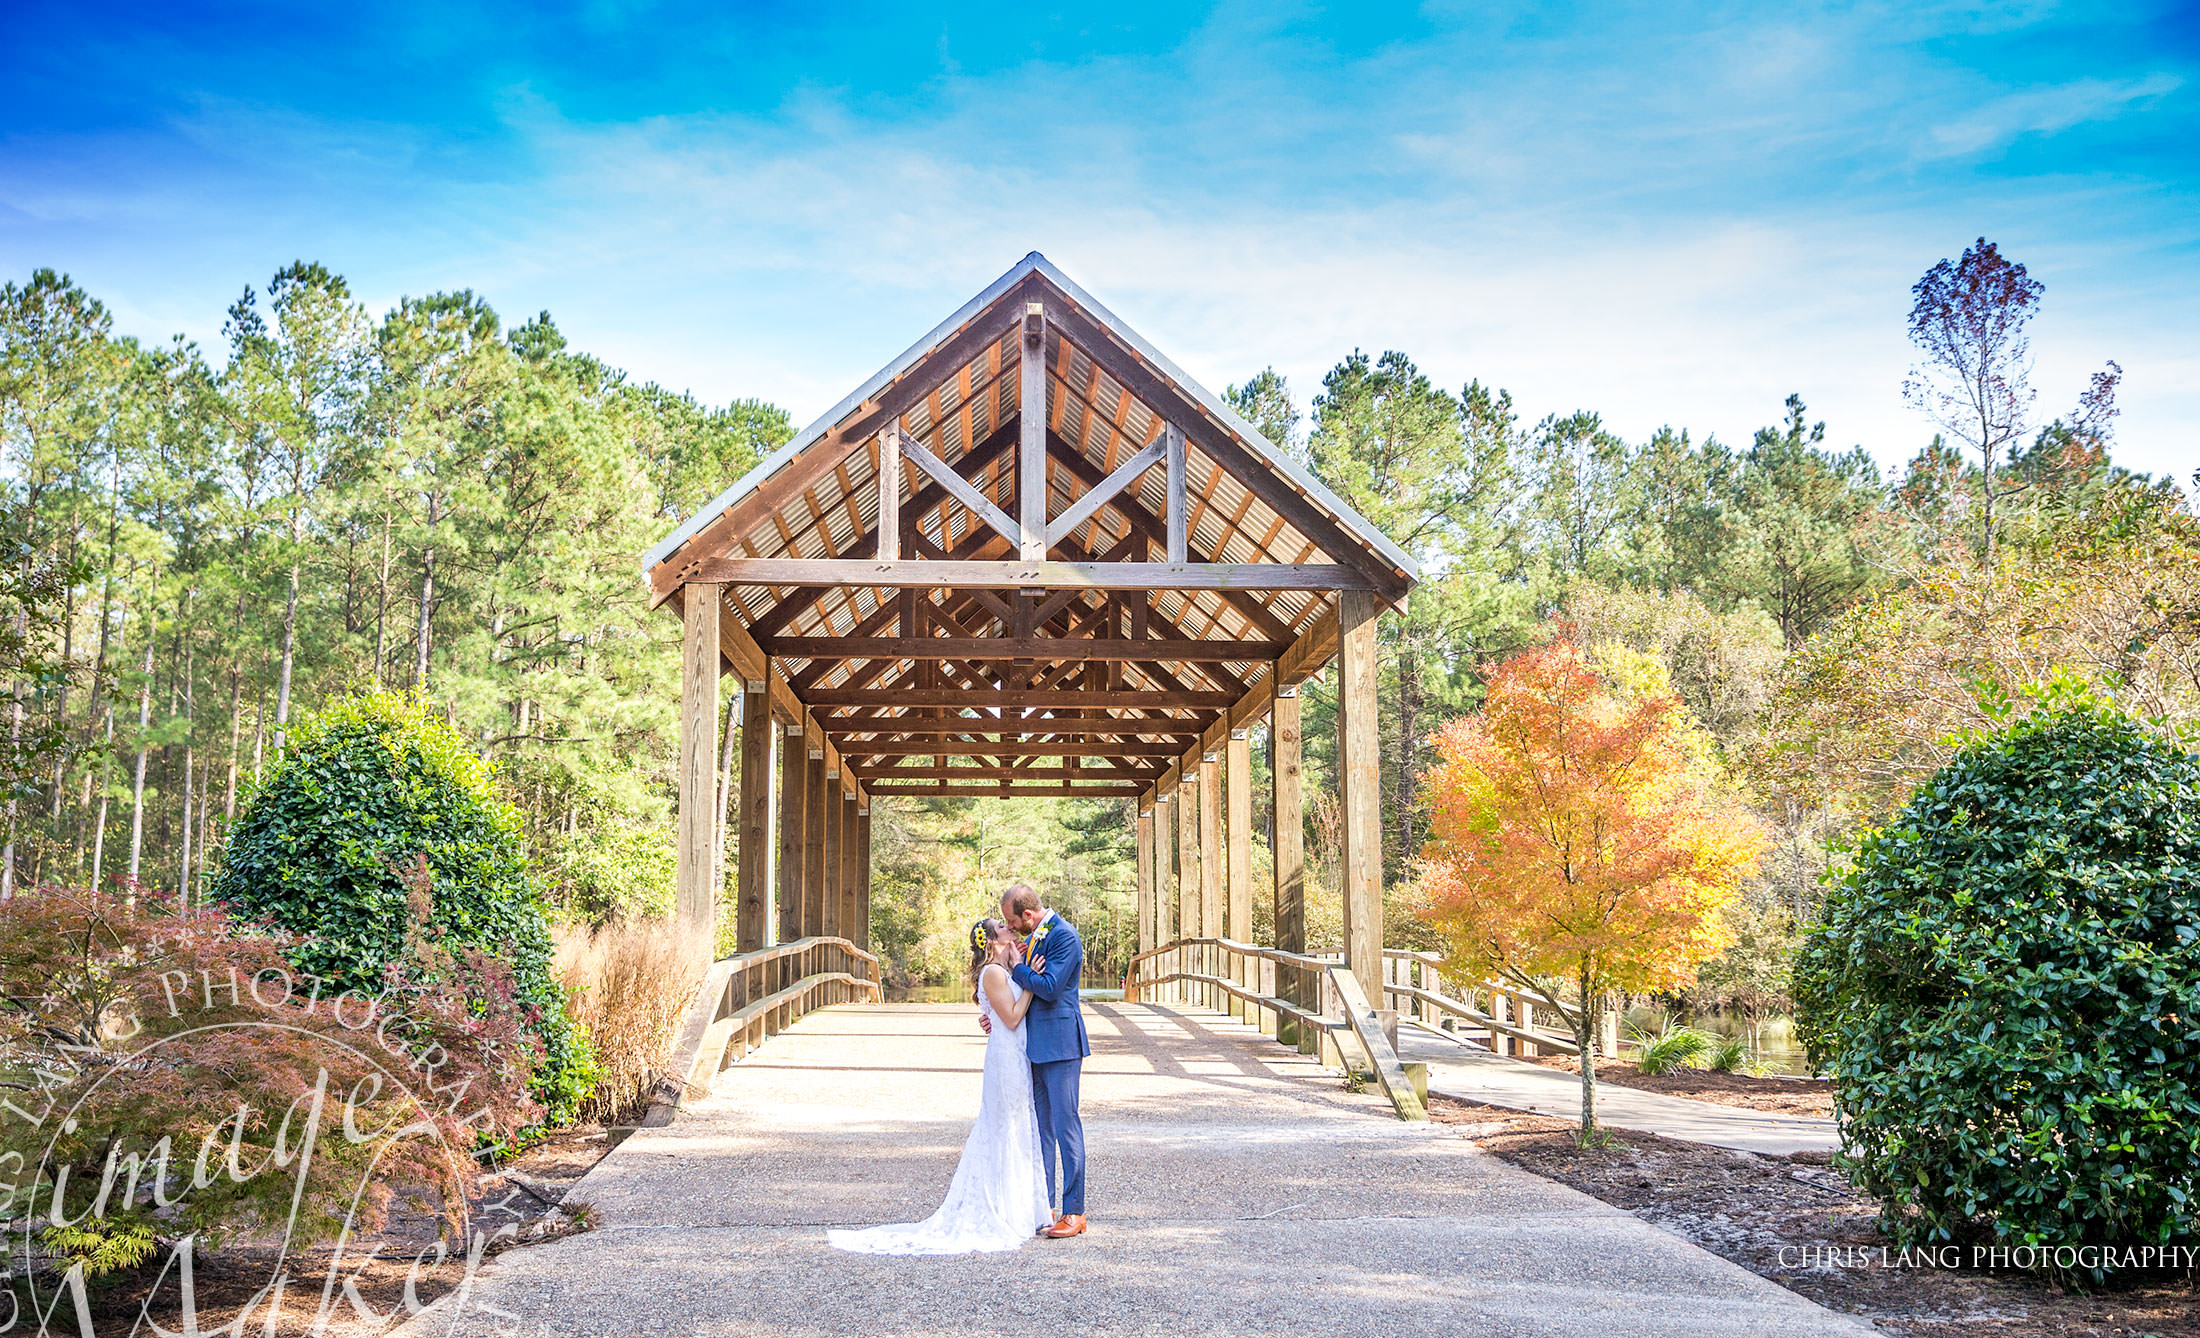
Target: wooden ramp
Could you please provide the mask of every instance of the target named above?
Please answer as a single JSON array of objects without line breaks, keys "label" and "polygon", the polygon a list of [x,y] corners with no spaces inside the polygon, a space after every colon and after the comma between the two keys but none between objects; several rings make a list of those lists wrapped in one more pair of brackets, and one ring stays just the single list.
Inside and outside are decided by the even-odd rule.
[{"label": "wooden ramp", "polygon": [[1015,1254],[902,1260],[842,1254],[824,1245],[826,1227],[923,1218],[938,1203],[976,1109],[982,1039],[962,1006],[846,1005],[815,1012],[721,1075],[711,1096],[686,1105],[672,1126],[638,1131],[572,1192],[599,1213],[599,1231],[493,1260],[460,1314],[441,1304],[411,1323],[408,1333],[1030,1335],[1442,1333],[1652,1335],[1861,1334],[1869,1331],[1613,1208],[1484,1156],[1442,1126],[1400,1122],[1380,1096],[1350,1094],[1311,1061],[1213,1011],[1164,1005],[1090,1004],[1087,1011],[1096,1051],[1084,1081],[1092,1232],[1071,1242],[1035,1241]]}]

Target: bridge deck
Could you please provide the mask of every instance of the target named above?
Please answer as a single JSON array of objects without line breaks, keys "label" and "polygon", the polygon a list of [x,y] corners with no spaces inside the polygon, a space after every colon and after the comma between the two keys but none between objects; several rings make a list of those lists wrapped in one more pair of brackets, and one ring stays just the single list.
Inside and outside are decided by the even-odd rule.
[{"label": "bridge deck", "polygon": [[[1401,1124],[1377,1096],[1356,1096],[1300,1058],[1215,1013],[1163,1006],[1087,1005],[1096,1050],[1084,1080],[1092,1233],[1073,1242],[1036,1241],[1015,1254],[939,1259],[851,1257],[824,1246],[824,1227],[921,1218],[937,1205],[976,1107],[981,1042],[968,1008],[955,1006],[846,1006],[815,1013],[731,1070],[670,1127],[638,1131],[574,1191],[600,1214],[600,1231],[504,1256],[485,1272],[458,1332],[511,1331],[484,1303],[514,1315],[520,1331],[583,1334],[1069,1334],[1439,1332],[1525,1334],[1859,1334],[1867,1331],[1620,1211],[1487,1157],[1440,1125]],[[450,1322],[431,1311],[415,1332],[447,1333]]]}]

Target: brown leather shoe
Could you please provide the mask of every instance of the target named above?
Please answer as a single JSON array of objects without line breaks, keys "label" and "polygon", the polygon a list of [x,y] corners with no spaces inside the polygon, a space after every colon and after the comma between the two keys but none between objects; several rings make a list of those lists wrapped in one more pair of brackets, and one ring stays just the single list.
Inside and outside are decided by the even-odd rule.
[{"label": "brown leather shoe", "polygon": [[1064,1239],[1083,1234],[1087,1228],[1087,1220],[1083,1214],[1064,1216],[1041,1234],[1048,1238],[1057,1239]]}]

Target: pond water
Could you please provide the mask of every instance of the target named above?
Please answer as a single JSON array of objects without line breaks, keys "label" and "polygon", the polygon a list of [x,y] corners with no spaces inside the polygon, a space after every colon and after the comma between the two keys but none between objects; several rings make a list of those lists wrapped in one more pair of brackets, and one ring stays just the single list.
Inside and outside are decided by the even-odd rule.
[{"label": "pond water", "polygon": [[1624,1020],[1630,1035],[1637,1031],[1655,1034],[1669,1024],[1691,1026],[1726,1037],[1738,1036],[1750,1042],[1758,1066],[1763,1072],[1808,1077],[1809,1069],[1802,1046],[1796,1037],[1793,1018],[1779,1014],[1758,1023],[1754,1036],[1743,1016],[1714,1009],[1692,1013],[1650,1007],[1630,1008]]},{"label": "pond water", "polygon": [[[884,1000],[890,1003],[962,1003],[971,1001],[968,986],[959,983],[941,984],[928,984],[920,983],[898,987],[889,987],[883,990]],[[1087,1002],[1108,1002],[1121,1000],[1121,989],[1087,989],[1080,989],[1080,998]]]}]

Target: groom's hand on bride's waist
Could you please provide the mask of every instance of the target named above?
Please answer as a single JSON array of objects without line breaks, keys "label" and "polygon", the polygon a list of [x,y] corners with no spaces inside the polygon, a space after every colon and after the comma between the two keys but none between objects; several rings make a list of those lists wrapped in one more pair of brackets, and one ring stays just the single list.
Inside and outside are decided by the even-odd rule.
[{"label": "groom's hand on bride's waist", "polygon": [[982,1031],[989,1035],[992,1028],[992,1022],[991,1018],[981,1013],[978,1020]]}]

